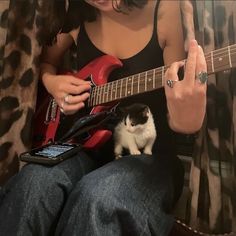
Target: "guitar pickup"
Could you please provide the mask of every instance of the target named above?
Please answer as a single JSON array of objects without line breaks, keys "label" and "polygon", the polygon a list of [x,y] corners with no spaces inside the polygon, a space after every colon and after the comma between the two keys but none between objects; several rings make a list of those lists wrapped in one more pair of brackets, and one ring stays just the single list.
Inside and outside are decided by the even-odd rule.
[{"label": "guitar pickup", "polygon": [[51,121],[55,121],[56,120],[57,110],[58,110],[58,106],[55,100],[56,99],[51,98],[49,102],[49,103],[45,117],[45,119],[44,123],[47,124],[51,122]]}]

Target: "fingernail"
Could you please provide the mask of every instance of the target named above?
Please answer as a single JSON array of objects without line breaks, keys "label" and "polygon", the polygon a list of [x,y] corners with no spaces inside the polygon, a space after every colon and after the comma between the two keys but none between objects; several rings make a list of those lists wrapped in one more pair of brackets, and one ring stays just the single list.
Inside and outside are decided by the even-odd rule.
[{"label": "fingernail", "polygon": [[192,41],[191,39],[190,46],[192,46],[193,47],[197,45],[197,42],[194,38]]}]

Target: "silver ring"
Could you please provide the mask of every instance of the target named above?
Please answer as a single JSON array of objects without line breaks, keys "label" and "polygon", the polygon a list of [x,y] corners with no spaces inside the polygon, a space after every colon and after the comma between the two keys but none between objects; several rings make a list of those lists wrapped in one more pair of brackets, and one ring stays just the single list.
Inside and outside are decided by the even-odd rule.
[{"label": "silver ring", "polygon": [[61,103],[61,104],[60,108],[63,109],[64,109],[65,101],[64,103],[64,99]]},{"label": "silver ring", "polygon": [[206,83],[208,79],[208,75],[207,72],[203,71],[201,71],[197,74],[196,79],[198,79],[198,80],[201,84],[205,84]]},{"label": "silver ring", "polygon": [[67,94],[64,98],[64,102],[67,103],[69,103],[69,96],[71,95]]},{"label": "silver ring", "polygon": [[177,80],[167,80],[166,82],[168,87],[169,86],[171,88],[175,87],[174,86],[174,83],[179,81]]},{"label": "silver ring", "polygon": [[64,110],[61,106],[60,108],[60,112],[64,113]]}]

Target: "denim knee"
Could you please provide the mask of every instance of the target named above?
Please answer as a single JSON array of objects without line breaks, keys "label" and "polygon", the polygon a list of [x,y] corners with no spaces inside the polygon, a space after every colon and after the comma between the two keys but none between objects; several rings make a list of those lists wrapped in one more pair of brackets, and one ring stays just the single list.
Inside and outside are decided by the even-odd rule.
[{"label": "denim knee", "polygon": [[[60,224],[57,231],[58,235],[76,235],[82,232],[86,235],[152,235],[151,231],[158,232],[157,235],[168,235],[163,232],[168,232],[173,222],[173,218],[168,213],[164,211],[163,203],[168,193],[170,196],[172,191],[168,183],[171,178],[166,177],[163,181],[162,174],[153,173],[152,178],[143,171],[146,167],[138,164],[134,166],[129,165],[129,159],[122,161],[114,162],[96,170],[83,177],[72,192],[68,200],[60,220]],[[139,161],[130,159],[133,164]],[[153,176],[158,175],[158,177]]]},{"label": "denim knee", "polygon": [[57,168],[52,168],[40,165],[37,165],[32,164],[25,166],[18,175],[17,178],[17,185],[20,185],[20,187],[25,193],[26,191],[32,195],[37,195],[37,196],[41,195],[45,197],[45,195],[48,191],[52,192],[49,194],[52,194],[56,187],[59,187],[63,185],[68,185],[66,186],[70,187],[71,183],[64,171],[61,170]]}]

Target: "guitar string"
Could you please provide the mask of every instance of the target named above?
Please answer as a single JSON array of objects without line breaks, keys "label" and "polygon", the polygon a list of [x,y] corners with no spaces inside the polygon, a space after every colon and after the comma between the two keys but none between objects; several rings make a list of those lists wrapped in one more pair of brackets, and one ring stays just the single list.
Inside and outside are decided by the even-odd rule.
[{"label": "guitar string", "polygon": [[[164,66],[159,68],[149,70],[145,72],[141,72],[140,74],[140,78],[141,80],[146,79],[148,79],[148,73],[153,74],[154,71],[154,79],[160,79],[155,77],[160,73],[162,74],[163,69],[166,70],[168,66]],[[94,87],[92,93],[93,91],[93,96],[94,96],[98,95],[96,94],[97,90],[101,90],[107,87],[108,86],[112,87],[105,92],[109,92],[113,90],[114,89],[110,89],[115,86],[113,85],[118,82],[114,81],[111,81],[113,82],[106,83],[106,84]],[[216,54],[214,54],[214,60],[219,60],[223,58],[221,57],[228,57],[228,53],[224,54],[220,53],[218,53],[219,57],[215,57]],[[130,76],[118,80],[121,84],[121,80],[125,81],[130,79],[130,80],[136,76],[138,76],[138,74]],[[141,82],[135,80],[135,81],[132,82],[132,85],[136,85]],[[212,56],[210,55],[206,55],[206,60],[210,58],[211,60]],[[118,88],[127,88],[127,86],[125,84]],[[236,50],[231,50],[231,55],[236,54],[232,51],[236,51]],[[207,61],[207,65],[209,63],[211,63],[211,61]],[[99,93],[100,95],[100,91],[98,91]],[[128,84],[129,82],[125,83]],[[185,62],[187,61],[185,60],[184,60]],[[141,74],[146,74],[144,75]]]},{"label": "guitar string", "polygon": [[[106,89],[107,84],[103,84],[105,85],[94,87],[97,88],[93,92],[92,96],[93,100],[90,97],[89,103],[93,106],[100,103],[106,103],[112,101],[118,100],[118,99],[122,98],[122,96],[118,97],[116,95],[114,99],[113,97],[112,99],[113,89],[108,88],[106,92],[105,90],[105,96],[108,98],[104,98],[104,94],[103,93],[103,98],[99,97],[100,98],[97,98],[98,94],[100,97],[100,90],[98,91],[99,87],[104,90],[105,87]],[[146,89],[143,89],[143,86],[147,87],[146,86],[146,81],[147,77],[146,75],[144,76],[141,75],[139,81],[135,81],[132,83],[132,87],[133,86],[138,84],[140,87],[142,91],[141,92],[146,92]],[[163,69],[159,68],[156,68],[156,69],[148,70],[150,71],[139,73],[142,74],[147,74],[148,72],[152,72],[153,74],[153,70],[154,70],[155,76],[153,79],[152,77],[152,81],[155,80],[155,85],[158,80],[160,76],[160,74],[159,73],[159,77],[155,77],[157,76],[159,72],[161,74]],[[127,85],[129,85],[127,81],[126,84],[119,87],[120,91],[121,89],[120,94],[123,95],[123,89],[127,89]],[[214,54],[214,60],[221,59],[222,61],[222,56],[224,57],[228,57],[228,52],[227,54],[223,54],[221,53],[221,57],[217,58]],[[151,89],[147,90],[148,91],[153,90],[159,87],[161,87],[162,83],[159,81],[159,83],[157,83],[158,87],[156,86]],[[121,82],[122,79],[123,81],[128,79],[136,76],[138,75],[134,75],[118,80]],[[126,92],[125,95],[128,96],[138,94],[139,92],[130,94]],[[117,81],[113,81],[108,85],[110,85]],[[207,64],[211,63],[211,61],[207,61]],[[236,54],[234,52],[230,54],[232,55]],[[110,87],[112,88],[114,84]],[[220,54],[220,53],[218,54],[219,56]],[[233,51],[232,49],[231,52]],[[144,79],[145,81],[142,80]],[[111,95],[110,97],[108,96]]]},{"label": "guitar string", "polygon": [[[147,73],[153,74],[153,71],[155,71],[155,75],[159,74],[157,73],[162,73],[163,69],[163,67],[165,71],[169,66],[164,66],[158,68],[157,68],[146,71],[133,75],[120,79],[117,81],[126,80],[132,79],[132,77],[138,76],[140,74],[141,79],[146,78],[148,77],[146,75],[142,76],[142,74],[149,74]],[[109,82],[105,84],[97,86],[93,88],[94,90],[98,89],[102,87],[110,86],[112,83],[116,83],[117,79],[116,81]],[[214,54],[214,60],[220,60],[220,58],[225,57],[229,58],[228,57],[228,53],[226,54],[222,54],[222,53],[218,55],[222,55],[221,56],[217,58],[217,56],[216,58]],[[205,57],[206,59],[210,59],[213,57],[210,55],[206,55]],[[236,50],[235,48],[235,53],[231,53],[231,55],[236,54]],[[132,83],[135,84],[139,82],[135,81]],[[211,61],[207,61],[207,63],[211,63]],[[186,58],[185,60],[182,61],[186,62]],[[125,85],[122,86],[125,87]]]},{"label": "guitar string", "polygon": [[[236,45],[230,45],[220,49],[217,49],[209,53],[205,54],[205,57],[207,65],[212,62],[212,57],[214,60],[214,64],[217,59],[222,61],[222,57],[229,57],[229,52],[230,54],[230,56],[235,55],[236,47]],[[107,82],[106,84],[98,86],[91,88],[90,95],[89,100],[88,98],[88,103],[92,103],[91,105],[93,106],[97,104],[96,102],[98,99],[97,100],[97,95],[100,95],[100,87],[102,90],[102,87],[109,86]],[[146,75],[149,71],[153,73],[154,75],[152,80],[158,80],[154,83],[159,82],[158,85],[158,86],[162,85],[162,81],[158,81],[159,77],[155,77],[159,74],[157,73],[161,73],[161,77],[163,77],[163,69],[164,71],[170,66],[162,66],[162,67],[149,70],[145,72],[140,73],[140,75],[143,73],[146,73]],[[128,77],[121,79],[119,79],[119,81],[124,80],[128,80],[126,79],[131,78],[132,80],[132,85],[134,86],[137,82],[140,86],[140,81],[133,81],[134,76],[138,76],[138,74],[136,75],[128,76]],[[116,81],[109,82],[110,85],[112,85],[111,88],[113,88],[113,86],[114,84],[111,84],[116,82]],[[141,77],[141,75],[139,78],[140,79],[146,78],[146,76]],[[125,86],[120,86],[122,87],[118,87],[122,90],[124,87]],[[111,90],[113,89],[107,91],[108,95]],[[186,60],[187,59],[183,60],[186,64]],[[210,59],[210,61],[208,61],[206,60]],[[229,61],[231,59],[230,57]],[[226,53],[224,52],[227,51]]]}]

